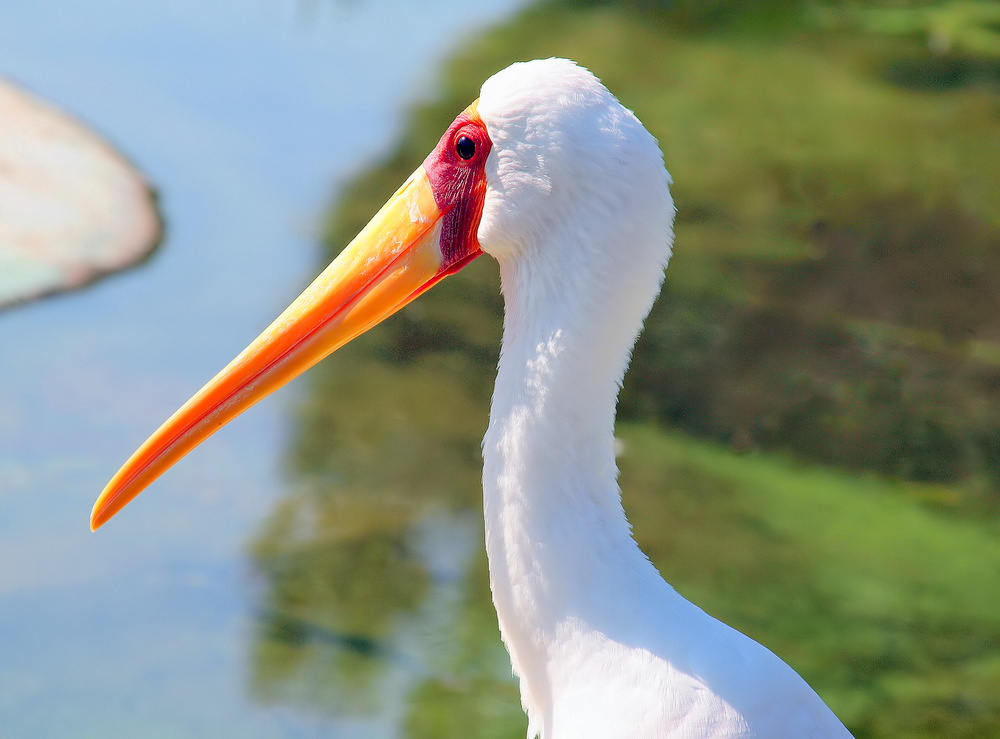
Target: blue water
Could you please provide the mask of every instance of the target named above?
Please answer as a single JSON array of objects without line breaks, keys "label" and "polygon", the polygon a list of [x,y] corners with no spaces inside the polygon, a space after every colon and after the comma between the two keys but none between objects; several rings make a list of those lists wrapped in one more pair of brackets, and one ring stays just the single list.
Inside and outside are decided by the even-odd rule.
[{"label": "blue water", "polygon": [[390,147],[411,103],[433,92],[437,65],[473,30],[510,13],[519,0],[471,4],[465,0],[300,0],[159,0],[155,2],[36,0],[0,5],[0,73],[55,103],[101,132],[145,173],[158,192],[167,230],[163,245],[147,264],[86,289],[0,313],[0,737],[395,736],[398,710],[354,720],[252,701],[245,688],[254,585],[245,560],[245,542],[283,493],[278,465],[295,384],[220,432],[96,535],[88,531],[90,505],[119,464],[172,411],[251,340],[306,284],[319,266],[317,241],[324,209],[346,178]]}]

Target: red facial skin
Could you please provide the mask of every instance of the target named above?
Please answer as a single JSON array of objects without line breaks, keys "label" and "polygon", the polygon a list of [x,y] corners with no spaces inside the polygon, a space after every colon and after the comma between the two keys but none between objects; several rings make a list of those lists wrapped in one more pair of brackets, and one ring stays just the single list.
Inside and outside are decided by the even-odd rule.
[{"label": "red facial skin", "polygon": [[[472,107],[457,117],[422,164],[434,193],[435,201],[442,213],[440,248],[442,258],[441,277],[455,272],[482,253],[477,234],[482,215],[486,190],[485,164],[492,145],[484,124]],[[472,140],[476,148],[470,159],[463,159],[458,152],[458,140],[464,136]]]}]

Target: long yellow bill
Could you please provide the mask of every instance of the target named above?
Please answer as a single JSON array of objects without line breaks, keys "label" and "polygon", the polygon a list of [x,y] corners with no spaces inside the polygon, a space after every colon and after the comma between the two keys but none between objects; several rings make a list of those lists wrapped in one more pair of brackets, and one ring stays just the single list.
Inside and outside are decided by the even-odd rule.
[{"label": "long yellow bill", "polygon": [[190,450],[254,403],[274,391],[346,343],[407,304],[434,283],[478,254],[478,250],[460,257],[459,262],[442,256],[441,239],[442,223],[448,222],[437,202],[425,166],[415,172],[332,264],[247,348],[160,427],[121,468],[95,502],[90,525],[95,531]]}]

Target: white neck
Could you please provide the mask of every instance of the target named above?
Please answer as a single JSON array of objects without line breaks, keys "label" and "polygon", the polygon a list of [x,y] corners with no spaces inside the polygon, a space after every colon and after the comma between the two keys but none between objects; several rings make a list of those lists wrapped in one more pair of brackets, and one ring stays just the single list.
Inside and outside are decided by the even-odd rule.
[{"label": "white neck", "polygon": [[622,314],[607,315],[586,291],[565,289],[551,270],[521,261],[500,261],[506,308],[503,345],[488,431],[484,441],[484,510],[491,585],[501,631],[522,684],[522,699],[534,723],[538,721],[539,707],[551,705],[551,686],[560,679],[555,670],[571,669],[583,641],[614,631],[642,629],[651,608],[663,615],[663,597],[674,595],[636,545],[623,511],[614,455],[614,410],[625,363],[649,300],[622,326]]},{"label": "white neck", "polygon": [[529,717],[528,736],[546,739],[591,736],[637,739],[701,736],[828,738],[850,735],[803,680],[766,649],[709,616],[684,599],[665,582],[635,543],[623,511],[614,456],[613,417],[620,382],[630,349],[653,292],[624,290],[622,272],[610,277],[609,289],[624,297],[614,302],[598,294],[593,273],[586,282],[590,289],[573,289],[564,282],[580,274],[565,274],[525,257],[500,261],[506,307],[503,345],[484,450],[484,512],[491,587],[501,632],[520,682],[522,703]]}]

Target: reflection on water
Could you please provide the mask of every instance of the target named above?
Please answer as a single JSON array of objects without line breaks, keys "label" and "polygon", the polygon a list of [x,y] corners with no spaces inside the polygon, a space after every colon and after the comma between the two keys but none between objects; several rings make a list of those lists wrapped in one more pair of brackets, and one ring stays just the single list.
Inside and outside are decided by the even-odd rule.
[{"label": "reflection on water", "polygon": [[[428,594],[443,589],[430,542],[442,526],[456,542],[476,525],[448,509],[412,528],[413,511],[403,509],[374,542],[340,548],[352,535],[344,529],[314,543],[293,516],[327,485],[295,477],[287,510],[269,519],[268,532],[290,525],[294,532],[280,550],[261,535],[248,568],[246,540],[286,491],[279,460],[286,431],[285,409],[296,391],[281,394],[214,438],[97,536],[88,532],[87,515],[98,492],[123,459],[162,420],[248,342],[302,288],[317,263],[315,230],[331,186],[389,143],[407,104],[426,91],[436,61],[448,51],[457,32],[507,13],[515,1],[476,6],[449,0],[413,4],[391,0],[313,4],[306,14],[296,2],[66,2],[44,0],[0,6],[0,72],[73,113],[111,140],[155,183],[168,227],[163,247],[151,262],[87,291],[0,314],[0,733],[4,736],[394,736],[405,717],[399,698],[426,674],[405,648],[392,613],[378,615],[379,586],[389,584],[400,613],[420,614]],[[358,709],[337,696],[326,710],[288,700],[257,657],[270,649],[257,633],[275,634],[280,644],[325,644],[315,661],[285,653],[273,669],[314,670],[316,694],[357,695]],[[322,553],[335,571],[384,569],[380,580],[330,581],[317,590],[290,547]],[[286,591],[260,599],[257,566],[293,573]],[[303,593],[324,592],[341,604],[328,611],[301,605]],[[360,667],[349,679],[322,670],[327,657]],[[413,564],[388,566],[413,551]],[[347,520],[367,526],[361,509]],[[373,693],[387,696],[377,711]]]}]

